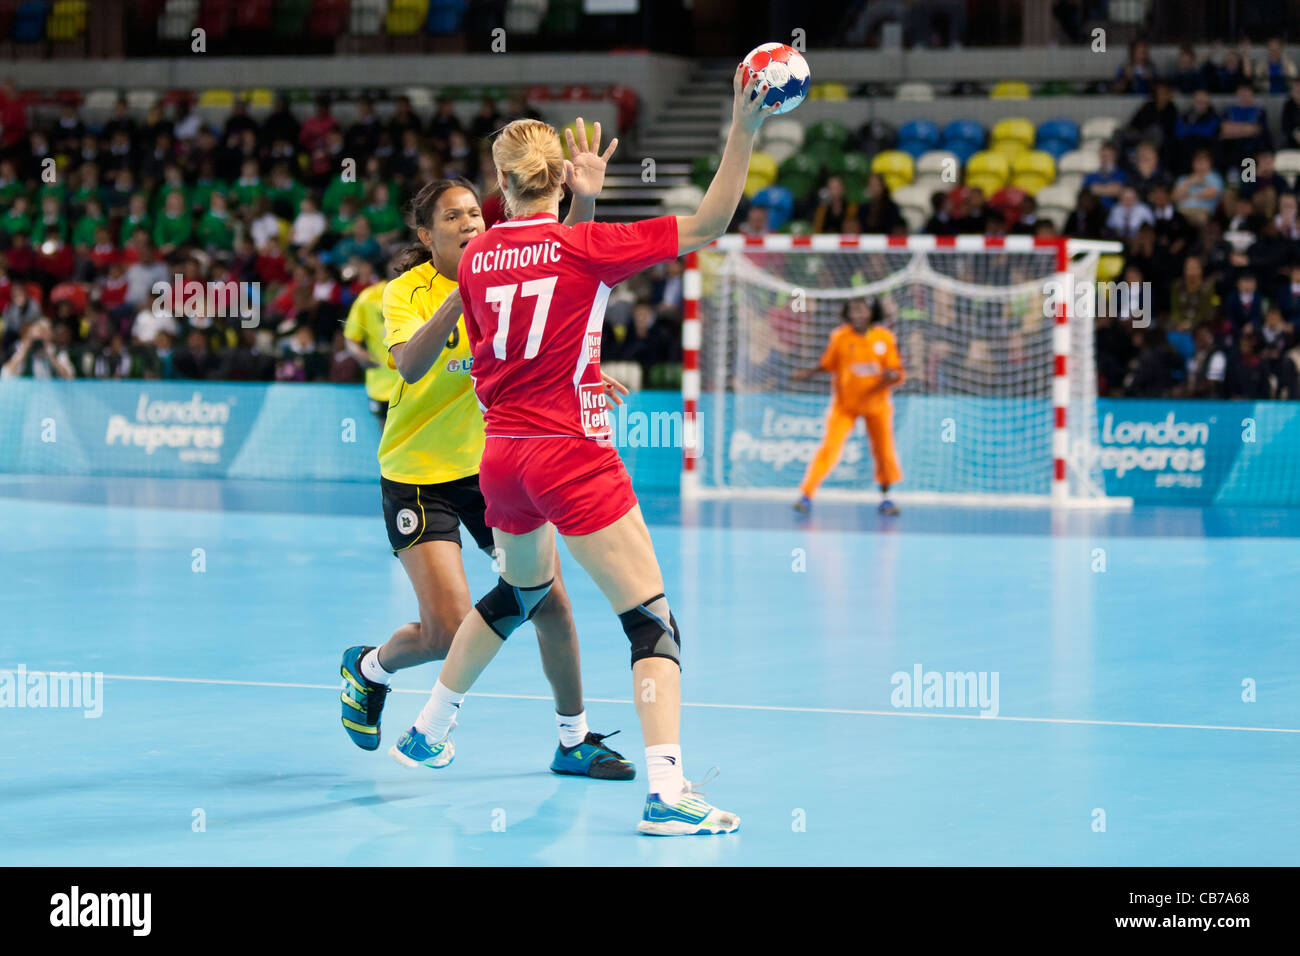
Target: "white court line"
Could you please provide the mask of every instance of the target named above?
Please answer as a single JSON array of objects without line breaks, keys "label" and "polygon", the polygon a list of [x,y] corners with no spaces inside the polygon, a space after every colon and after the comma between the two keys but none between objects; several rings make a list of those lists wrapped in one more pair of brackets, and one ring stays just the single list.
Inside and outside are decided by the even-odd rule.
[{"label": "white court line", "polygon": [[[909,710],[880,710],[689,702],[683,701],[682,706],[687,707],[791,713],[807,713],[864,716],[935,718],[1076,725],[1256,732],[1290,734],[1300,734],[1300,728],[1285,728],[1082,719],[946,713]],[[103,674],[104,680],[118,680],[234,686],[245,686],[324,690],[338,690],[342,684],[319,684],[207,679],[155,676]],[[475,692],[467,696],[500,699],[551,701],[552,697],[541,695],[486,693]],[[629,705],[634,702],[627,699],[586,698],[587,702]],[[393,692],[426,695],[424,690],[393,688]],[[48,672],[29,671],[28,675],[43,675]],[[0,674],[14,671],[0,669]]]}]

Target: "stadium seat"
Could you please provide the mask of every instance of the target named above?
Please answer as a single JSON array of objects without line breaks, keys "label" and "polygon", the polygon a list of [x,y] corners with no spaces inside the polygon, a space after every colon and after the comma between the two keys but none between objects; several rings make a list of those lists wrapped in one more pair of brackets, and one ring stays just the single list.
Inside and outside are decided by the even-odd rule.
[{"label": "stadium seat", "polygon": [[1056,118],[1045,121],[1038,128],[1035,141],[1037,147],[1058,157],[1068,150],[1077,148],[1080,141],[1080,131],[1078,125],[1068,118]]},{"label": "stadium seat", "polygon": [[236,0],[206,0],[201,5],[196,25],[205,31],[207,40],[221,40],[229,34],[235,23],[236,15]]},{"label": "stadium seat", "polygon": [[1113,136],[1120,122],[1114,117],[1094,117],[1084,123],[1081,132],[1081,136],[1084,143],[1098,143],[1110,140]]},{"label": "stadium seat", "polygon": [[349,20],[349,32],[359,36],[371,36],[378,35],[382,30],[388,0],[351,0]]},{"label": "stadium seat", "polygon": [[1016,99],[1029,99],[1031,95],[1030,86],[1024,81],[1002,81],[995,84],[990,93],[990,98],[999,100]]},{"label": "stadium seat", "polygon": [[846,152],[843,157],[842,174],[866,180],[869,176],[871,171],[870,161],[865,155],[855,152]]},{"label": "stadium seat", "polygon": [[569,37],[577,33],[583,13],[583,0],[549,0],[542,25],[544,32],[553,37]]},{"label": "stadium seat", "polygon": [[50,7],[48,0],[24,0],[18,7],[13,20],[13,40],[18,43],[36,43],[45,39]]},{"label": "stadium seat", "polygon": [[876,119],[865,122],[858,130],[853,139],[858,149],[869,155],[885,150],[897,148],[897,133],[894,127],[883,120]]},{"label": "stadium seat", "polygon": [[432,91],[426,87],[408,87],[401,90],[401,94],[408,98],[414,111],[421,112],[433,109],[435,104]]},{"label": "stadium seat", "polygon": [[1055,161],[1051,154],[1040,150],[1028,150],[1013,158],[1011,168],[1012,182],[1018,188],[1035,195],[1039,190],[1053,182],[1056,176]]},{"label": "stadium seat", "polygon": [[932,177],[942,180],[946,172],[951,172],[954,177],[951,182],[956,183],[959,178],[961,162],[958,156],[950,150],[938,149],[926,152],[917,159],[916,174],[918,179],[922,177]]},{"label": "stadium seat", "polygon": [[134,113],[145,113],[159,101],[159,94],[153,90],[143,89],[145,90],[131,90],[126,93],[128,108]]},{"label": "stadium seat", "polygon": [[428,15],[429,0],[392,0],[385,22],[385,29],[390,36],[410,36],[418,33],[423,28]]},{"label": "stadium seat", "polygon": [[[788,189],[779,185],[771,185],[755,193],[751,199],[751,205],[768,209],[768,228],[774,231],[780,230],[792,217],[794,206],[794,198]],[[698,204],[689,211],[693,214],[698,208]]]},{"label": "stadium seat", "polygon": [[316,0],[308,20],[307,31],[310,36],[317,38],[332,38],[344,34],[347,30],[349,6],[349,0]]},{"label": "stadium seat", "polygon": [[[639,96],[632,87],[616,84],[605,89],[604,97],[615,104],[618,110],[618,125],[620,130],[630,130],[634,128],[639,110]],[[771,125],[769,120],[764,127]]]},{"label": "stadium seat", "polygon": [[601,369],[626,386],[630,392],[639,392],[643,386],[643,369],[639,362],[611,361],[607,362],[602,360]]},{"label": "stadium seat", "polygon": [[1036,208],[1036,214],[1039,219],[1044,219],[1050,222],[1058,233],[1063,231],[1073,207],[1064,207],[1057,205],[1045,205],[1039,202]]},{"label": "stadium seat", "polygon": [[1276,172],[1284,177],[1294,190],[1297,180],[1297,176],[1300,172],[1300,149],[1284,149],[1276,151],[1274,164]]},{"label": "stadium seat", "polygon": [[777,181],[778,164],[770,155],[760,152],[756,152],[751,155],[746,180],[745,195],[752,198],[758,191],[765,189]]},{"label": "stadium seat", "polygon": [[964,183],[968,186],[978,187],[987,195],[991,195],[1006,185],[1010,176],[1010,163],[1006,156],[994,151],[982,151],[973,155],[967,163]]},{"label": "stadium seat", "polygon": [[1001,215],[1009,227],[1018,217],[1021,204],[1026,195],[1026,191],[1012,184],[1003,187],[992,194],[988,200],[989,207]]},{"label": "stadium seat", "polygon": [[302,36],[307,30],[307,23],[313,7],[313,0],[280,0],[274,10],[272,29],[274,35],[283,38]]},{"label": "stadium seat", "polygon": [[1002,141],[1017,141],[1027,148],[1033,146],[1035,135],[1034,124],[1030,120],[1023,118],[1007,118],[999,121],[994,126],[991,133],[991,139],[995,144]]},{"label": "stadium seat", "polygon": [[505,13],[505,29],[509,32],[518,32],[522,34],[533,35],[539,32],[543,18],[546,12],[547,4],[546,0],[508,0]]},{"label": "stadium seat", "polygon": [[669,189],[663,193],[661,201],[663,215],[679,215],[686,216],[695,214],[698,210],[704,195],[704,189],[692,184],[683,184]]},{"label": "stadium seat", "polygon": [[778,164],[782,163],[791,156],[798,152],[800,147],[789,142],[781,141],[775,141],[767,144],[762,147],[763,151],[772,157]]},{"label": "stadium seat", "polygon": [[707,154],[697,158],[692,165],[690,176],[691,183],[703,189],[707,189],[718,169],[720,162],[720,154]]},{"label": "stadium seat", "polygon": [[891,193],[900,186],[910,184],[914,178],[915,162],[911,154],[900,150],[891,150],[877,154],[871,161],[871,172],[881,175]]},{"label": "stadium seat", "polygon": [[160,39],[171,40],[189,40],[193,29],[197,23],[199,8],[199,0],[168,0],[164,10],[157,23],[158,35]]},{"label": "stadium seat", "polygon": [[1082,187],[1084,177],[1082,173],[1070,172],[1065,173],[1061,172],[1058,165],[1057,177],[1052,187],[1059,187],[1069,190],[1072,196],[1076,196]]},{"label": "stadium seat", "polygon": [[779,142],[790,143],[797,148],[803,144],[805,137],[802,125],[797,120],[776,117],[766,121],[760,129],[759,138],[759,146],[765,149],[774,143]]},{"label": "stadium seat", "polygon": [[931,84],[923,82],[909,82],[900,84],[895,91],[895,99],[903,101],[928,101],[934,99],[934,90]]},{"label": "stadium seat", "polygon": [[1099,167],[1100,160],[1098,152],[1092,149],[1076,149],[1066,153],[1058,159],[1057,167],[1060,174],[1069,173],[1075,173],[1083,175],[1096,171]]},{"label": "stadium seat", "polygon": [[840,174],[845,171],[845,153],[842,148],[829,143],[815,143],[804,148],[802,152],[816,162],[819,168],[827,175]]},{"label": "stadium seat", "polygon": [[84,34],[86,28],[87,6],[86,0],[56,0],[49,15],[47,35],[51,41],[66,41],[76,39]]},{"label": "stadium seat", "polygon": [[1072,190],[1066,185],[1058,182],[1044,187],[1035,194],[1035,200],[1040,208],[1047,206],[1060,208],[1068,212],[1072,211],[1077,202],[1078,190]]},{"label": "stadium seat", "polygon": [[781,232],[798,236],[808,236],[813,234],[812,224],[806,220],[800,219],[792,219],[780,230]]},{"label": "stadium seat", "polygon": [[[891,197],[900,210],[908,221],[909,227],[912,231],[916,231],[924,223],[931,213],[931,198],[934,191],[931,186],[933,179],[913,184],[901,186],[891,192]],[[913,217],[906,214],[908,209],[916,210],[920,225],[913,224]]]},{"label": "stadium seat", "polygon": [[898,149],[910,153],[915,159],[924,153],[937,147],[940,140],[940,130],[936,124],[927,120],[913,120],[900,127],[898,133]]},{"label": "stadium seat", "polygon": [[1022,153],[1028,150],[1027,146],[1018,140],[1000,140],[992,143],[989,147],[989,151],[998,153],[1006,157],[1009,163]]},{"label": "stadium seat", "polygon": [[812,85],[809,90],[808,100],[841,101],[849,100],[849,92],[846,85],[836,82],[825,82]]},{"label": "stadium seat", "polygon": [[841,148],[845,145],[849,138],[849,130],[840,123],[827,119],[814,124],[806,130],[804,141],[809,146],[825,143],[834,145]]},{"label": "stadium seat", "polygon": [[425,28],[430,35],[451,35],[461,32],[467,5],[467,0],[431,0]]},{"label": "stadium seat", "polygon": [[101,112],[106,113],[111,112],[118,99],[118,91],[113,89],[98,89],[87,92],[84,103],[84,107],[87,112]]}]

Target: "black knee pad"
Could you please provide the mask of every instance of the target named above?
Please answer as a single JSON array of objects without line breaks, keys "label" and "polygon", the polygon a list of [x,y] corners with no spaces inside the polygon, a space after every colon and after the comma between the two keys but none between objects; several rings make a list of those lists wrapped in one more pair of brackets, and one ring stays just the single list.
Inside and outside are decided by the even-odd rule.
[{"label": "black knee pad", "polygon": [[631,645],[631,659],[633,666],[638,661],[646,658],[657,657],[673,660],[680,667],[680,633],[665,596],[660,593],[642,604],[618,615]]},{"label": "black knee pad", "polygon": [[510,585],[503,578],[499,578],[498,584],[474,606],[492,630],[504,640],[535,613],[536,609],[549,592],[554,579],[538,586],[522,588]]}]

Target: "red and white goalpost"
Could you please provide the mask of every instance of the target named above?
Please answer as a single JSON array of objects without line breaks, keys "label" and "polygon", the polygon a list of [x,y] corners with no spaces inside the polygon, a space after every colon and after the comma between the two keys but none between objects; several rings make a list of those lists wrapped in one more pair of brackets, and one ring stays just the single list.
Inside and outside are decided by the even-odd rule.
[{"label": "red and white goalpost", "polygon": [[[795,383],[792,371],[816,364],[848,298],[880,298],[897,339],[908,378],[896,391],[895,431],[905,481],[890,495],[904,501],[1023,505],[1128,506],[1132,501],[1106,497],[1097,447],[1095,362],[1093,344],[1097,261],[1101,254],[1121,251],[1119,243],[1012,236],[725,236],[685,259],[682,394],[688,446],[683,457],[682,489],[684,496],[792,496],[819,438],[830,390],[826,376]],[[856,436],[821,493],[828,498],[873,500],[877,495],[864,440]]]}]

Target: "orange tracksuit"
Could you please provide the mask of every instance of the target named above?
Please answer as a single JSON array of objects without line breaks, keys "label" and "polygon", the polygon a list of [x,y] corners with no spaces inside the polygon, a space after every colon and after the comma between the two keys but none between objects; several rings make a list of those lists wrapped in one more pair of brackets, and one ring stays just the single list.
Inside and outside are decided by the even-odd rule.
[{"label": "orange tracksuit", "polygon": [[891,368],[899,373],[898,385],[903,381],[903,370],[894,334],[878,324],[860,335],[846,323],[833,332],[819,365],[832,374],[832,401],[823,442],[808,468],[801,486],[801,493],[810,498],[840,459],[844,445],[859,417],[864,418],[874,460],[877,483],[885,486],[897,484],[903,478],[895,453],[892,426],[893,410],[889,385],[883,380],[883,371]]}]

